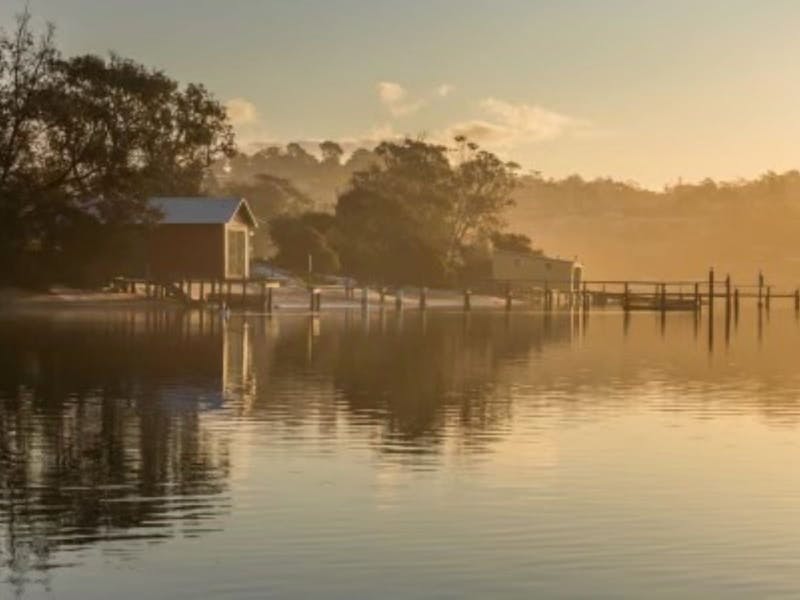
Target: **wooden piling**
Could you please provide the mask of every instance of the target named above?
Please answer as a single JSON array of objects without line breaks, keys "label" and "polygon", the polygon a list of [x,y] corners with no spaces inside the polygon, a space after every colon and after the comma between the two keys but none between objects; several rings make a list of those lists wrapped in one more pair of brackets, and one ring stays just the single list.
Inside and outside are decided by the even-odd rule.
[{"label": "wooden piling", "polygon": [[511,311],[513,302],[512,298],[511,285],[507,283],[505,291],[505,307],[506,311]]},{"label": "wooden piling", "polygon": [[242,308],[246,308],[247,290],[248,284],[248,280],[242,278],[241,283],[242,289],[242,293],[241,304]]},{"label": "wooden piling", "polygon": [[464,290],[463,303],[463,307],[464,311],[468,311],[467,312],[471,310],[471,290],[467,289]]},{"label": "wooden piling", "polygon": [[725,280],[725,297],[726,315],[730,313],[731,307],[731,279],[728,273]]},{"label": "wooden piling", "polygon": [[763,305],[763,294],[764,280],[763,273],[759,270],[758,279],[758,308],[761,308]]},{"label": "wooden piling", "polygon": [[770,310],[771,290],[771,286],[766,286],[766,293],[765,306],[766,310]]},{"label": "wooden piling", "polygon": [[205,302],[205,284],[204,280],[201,280],[199,284],[199,301],[201,304]]},{"label": "wooden piling", "polygon": [[800,288],[799,288],[795,290],[794,297],[794,307],[796,312],[800,312]]},{"label": "wooden piling", "polygon": [[626,312],[630,310],[630,304],[629,283],[627,282],[624,283],[623,300],[623,310]]},{"label": "wooden piling", "polygon": [[733,298],[734,306],[734,314],[737,320],[738,320],[739,311],[740,303],[740,297],[739,290],[737,287],[734,291],[734,300]]},{"label": "wooden piling", "polygon": [[709,271],[708,280],[708,292],[709,314],[711,316],[713,316],[714,305],[715,291],[714,287],[715,283],[715,275],[714,270],[712,267]]},{"label": "wooden piling", "polygon": [[425,310],[427,306],[427,290],[425,287],[421,287],[419,293],[419,307],[421,310]]},{"label": "wooden piling", "polygon": [[398,311],[402,310],[403,306],[403,292],[402,288],[397,288],[395,292],[395,307]]},{"label": "wooden piling", "polygon": [[695,310],[697,311],[701,310],[701,300],[699,288],[699,283],[695,282],[694,285],[694,298]]}]

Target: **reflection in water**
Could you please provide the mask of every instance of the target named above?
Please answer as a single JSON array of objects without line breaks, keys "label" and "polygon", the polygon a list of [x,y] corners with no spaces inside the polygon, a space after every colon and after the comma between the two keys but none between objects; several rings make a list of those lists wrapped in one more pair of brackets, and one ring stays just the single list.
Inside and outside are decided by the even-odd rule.
[{"label": "reflection in water", "polygon": [[[241,368],[243,343],[221,345],[219,331],[204,330],[167,314],[140,313],[95,322],[46,320],[2,324],[2,346],[14,352],[4,352],[0,369],[0,485],[3,491],[0,519],[5,529],[3,560],[10,582],[21,588],[31,570],[45,572],[54,565],[54,552],[64,546],[77,548],[96,542],[151,540],[200,534],[206,517],[224,509],[228,458],[226,441],[205,431],[200,413],[221,407],[228,369],[240,378],[248,374]],[[222,358],[230,347],[231,360]]]},{"label": "reflection in water", "polygon": [[[786,313],[767,323],[759,310],[737,312],[717,311],[726,346],[716,350],[714,319],[690,314],[435,312],[372,310],[305,316],[280,315],[222,320],[204,313],[139,312],[22,319],[0,323],[0,346],[15,349],[0,355],[0,510],[3,580],[21,596],[37,581],[60,591],[52,574],[79,572],[94,560],[86,551],[145,560],[142,543],[163,542],[180,550],[196,537],[209,539],[206,552],[246,564],[251,556],[269,557],[241,595],[257,595],[268,588],[283,598],[315,595],[302,566],[316,549],[327,547],[333,554],[316,557],[320,569],[331,561],[326,593],[365,597],[379,595],[385,571],[362,572],[362,588],[346,587],[349,563],[334,560],[340,547],[355,553],[365,514],[376,511],[371,526],[390,538],[361,548],[365,560],[390,560],[389,548],[434,542],[415,524],[426,521],[452,484],[459,493],[448,497],[447,531],[440,531],[456,549],[445,562],[432,555],[426,568],[404,554],[391,559],[430,583],[440,574],[457,598],[474,593],[465,574],[491,562],[503,546],[512,555],[498,580],[520,591],[559,589],[569,580],[575,597],[587,593],[569,569],[601,569],[613,559],[585,540],[577,551],[574,522],[583,522],[598,539],[620,535],[617,520],[650,512],[678,489],[693,497],[660,446],[648,446],[646,436],[668,441],[677,426],[693,432],[696,424],[735,418],[793,431],[798,423],[797,320]],[[624,521],[623,570],[644,547],[636,521]],[[207,594],[228,571],[217,566],[211,575],[180,583],[187,596]],[[531,586],[529,556],[537,548],[553,558],[533,569],[555,588]],[[654,564],[642,564],[637,577],[621,578],[641,591],[655,586]],[[637,439],[635,448],[622,445],[611,464],[600,457],[621,440]],[[326,496],[360,489],[346,498],[346,510]],[[181,568],[180,552],[165,559],[164,569]],[[645,471],[623,471],[621,466],[640,459]],[[714,438],[693,451],[720,452]],[[376,516],[387,510],[403,511],[396,522]],[[545,471],[559,474],[545,492]],[[539,510],[551,515],[542,524],[531,519]],[[403,595],[425,597],[423,586]],[[689,569],[676,557],[675,568]]]}]

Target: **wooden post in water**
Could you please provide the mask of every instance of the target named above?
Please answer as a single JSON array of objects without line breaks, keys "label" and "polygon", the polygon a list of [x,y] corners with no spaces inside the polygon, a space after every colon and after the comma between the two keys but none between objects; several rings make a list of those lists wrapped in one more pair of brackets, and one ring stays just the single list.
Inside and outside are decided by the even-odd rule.
[{"label": "wooden post in water", "polygon": [[200,284],[199,291],[199,301],[202,305],[205,301],[205,284],[204,280],[201,280],[199,286]]},{"label": "wooden post in water", "polygon": [[763,306],[763,292],[764,280],[763,273],[759,270],[758,279],[758,303],[757,305],[759,309]]},{"label": "wooden post in water", "polygon": [[402,310],[403,306],[403,292],[402,288],[397,288],[395,291],[395,307],[398,311]]},{"label": "wooden post in water", "polygon": [[800,288],[799,288],[795,290],[794,297],[794,307],[796,312],[800,312]]},{"label": "wooden post in water", "polygon": [[241,280],[242,292],[242,296],[241,305],[243,309],[246,308],[247,295],[248,281],[247,279],[243,279]]},{"label": "wooden post in water", "polygon": [[768,312],[770,310],[771,290],[771,286],[767,286],[766,289],[766,294],[765,307]]},{"label": "wooden post in water", "polygon": [[271,314],[273,311],[273,291],[272,287],[267,288],[267,293],[266,302],[264,308],[267,313]]},{"label": "wooden post in water", "polygon": [[421,287],[419,291],[419,306],[420,310],[425,310],[427,306],[427,291],[426,287]]},{"label": "wooden post in water", "polygon": [[467,312],[471,310],[471,290],[467,289],[464,290],[463,303],[463,307],[464,311],[468,311]]},{"label": "wooden post in water", "polygon": [[694,298],[695,310],[700,312],[701,308],[701,301],[699,289],[699,283],[695,282],[694,285]]},{"label": "wooden post in water", "polygon": [[708,283],[709,312],[710,319],[712,316],[713,318],[714,302],[715,293],[714,288],[715,280],[713,267],[709,270]]},{"label": "wooden post in water", "polygon": [[317,293],[315,289],[310,287],[309,290],[309,303],[310,311],[313,313],[317,311],[317,299],[316,297]]},{"label": "wooden post in water", "polygon": [[731,277],[727,273],[725,281],[725,293],[726,311],[726,315],[730,313],[731,307]]},{"label": "wooden post in water", "polygon": [[382,286],[379,291],[379,302],[381,306],[385,305],[386,288]]},{"label": "wooden post in water", "polygon": [[231,302],[232,290],[232,283],[230,279],[226,279],[226,306],[230,306]]},{"label": "wooden post in water", "polygon": [[507,282],[505,290],[505,307],[506,311],[511,311],[512,307],[513,300],[512,299],[511,284]]},{"label": "wooden post in water", "polygon": [[740,297],[738,288],[737,287],[734,291],[734,315],[737,321],[738,321],[739,310],[740,304],[739,297]]},{"label": "wooden post in water", "polygon": [[660,308],[662,313],[666,312],[667,299],[666,288],[666,284],[662,282],[661,286],[660,303]]},{"label": "wooden post in water", "polygon": [[623,298],[623,310],[626,312],[630,310],[630,302],[629,287],[629,283],[625,281],[624,285]]}]

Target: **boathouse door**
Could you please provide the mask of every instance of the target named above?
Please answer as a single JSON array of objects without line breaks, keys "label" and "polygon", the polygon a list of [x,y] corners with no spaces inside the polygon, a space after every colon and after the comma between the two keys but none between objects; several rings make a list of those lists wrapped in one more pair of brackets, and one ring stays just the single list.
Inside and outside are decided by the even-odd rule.
[{"label": "boathouse door", "polygon": [[227,244],[226,253],[227,257],[226,274],[227,278],[243,278],[247,277],[247,232],[243,230],[234,230],[230,229],[226,231]]}]

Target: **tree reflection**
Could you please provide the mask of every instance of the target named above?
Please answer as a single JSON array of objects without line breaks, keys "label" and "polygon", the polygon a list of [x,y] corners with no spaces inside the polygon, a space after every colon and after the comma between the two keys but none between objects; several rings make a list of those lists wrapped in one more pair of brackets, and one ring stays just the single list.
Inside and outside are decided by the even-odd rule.
[{"label": "tree reflection", "polygon": [[158,540],[190,532],[209,516],[223,508],[229,466],[227,441],[204,426],[200,411],[222,403],[222,348],[220,331],[202,331],[181,319],[170,321],[166,315],[138,314],[96,323],[50,320],[1,325],[2,345],[15,351],[3,353],[0,363],[0,482],[2,493],[0,517],[5,529],[4,562],[11,583],[21,590],[33,572],[47,572],[56,549],[124,539]]},{"label": "tree reflection", "polygon": [[[497,379],[497,370],[510,362],[526,360],[532,352],[539,352],[547,345],[570,342],[575,326],[569,314],[516,318],[497,313],[466,320],[462,314],[441,313],[431,317],[415,311],[407,314],[376,314],[367,319],[355,313],[317,322],[300,320],[282,325],[282,334],[270,343],[260,344],[256,337],[254,367],[259,390],[252,410],[271,421],[279,420],[288,433],[312,413],[320,422],[334,428],[343,400],[348,421],[358,423],[361,428],[374,428],[384,451],[434,452],[452,427],[465,444],[482,444],[487,432],[503,429],[511,418],[510,382]],[[293,395],[289,406],[280,392],[290,378],[299,386],[302,379],[310,387],[305,395]],[[333,387],[332,394],[320,395],[316,389],[322,382]]]}]

